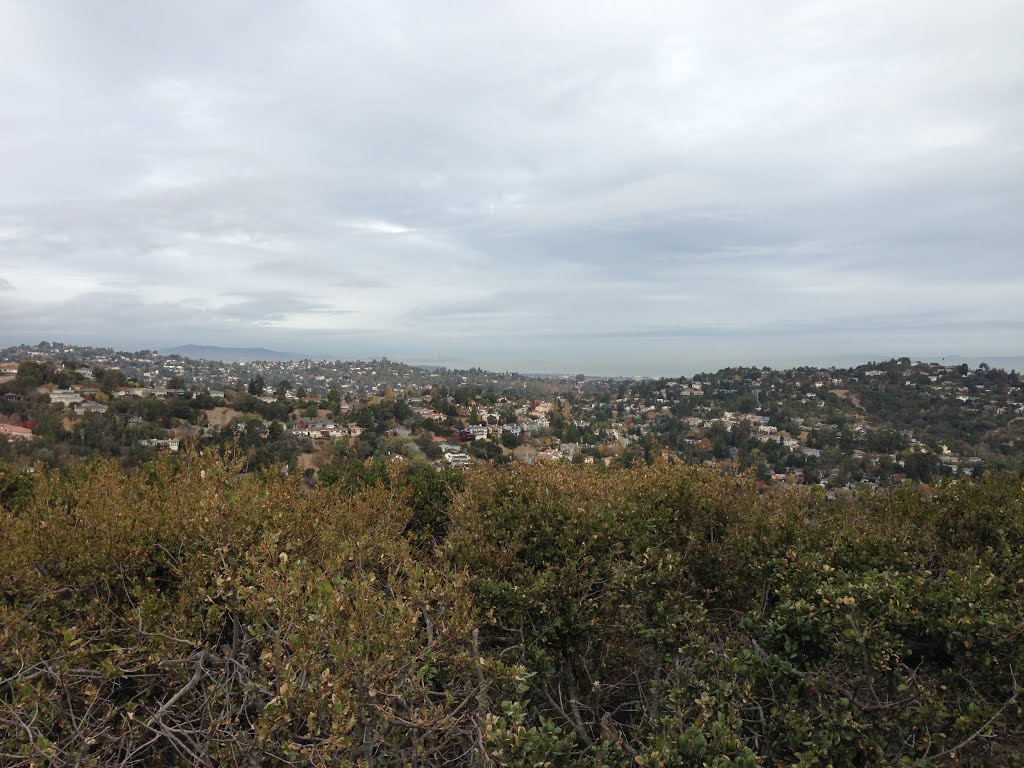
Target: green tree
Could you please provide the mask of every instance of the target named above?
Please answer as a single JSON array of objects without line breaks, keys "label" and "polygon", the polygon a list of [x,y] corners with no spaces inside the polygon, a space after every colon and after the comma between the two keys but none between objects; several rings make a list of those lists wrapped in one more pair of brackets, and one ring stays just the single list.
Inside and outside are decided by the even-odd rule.
[{"label": "green tree", "polygon": [[44,383],[46,376],[46,368],[44,364],[33,360],[24,360],[18,364],[17,379],[23,382],[30,387],[37,387]]}]

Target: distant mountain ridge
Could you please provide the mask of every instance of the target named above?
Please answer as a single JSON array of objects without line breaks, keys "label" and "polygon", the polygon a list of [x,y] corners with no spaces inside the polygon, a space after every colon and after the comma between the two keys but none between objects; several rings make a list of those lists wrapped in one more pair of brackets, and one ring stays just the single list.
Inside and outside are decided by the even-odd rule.
[{"label": "distant mountain ridge", "polygon": [[232,363],[245,363],[259,361],[279,362],[292,360],[311,359],[317,359],[304,354],[284,352],[262,348],[231,348],[208,345],[198,345],[191,344],[170,348],[163,348],[159,350],[164,355],[178,355],[194,359],[211,360]]}]

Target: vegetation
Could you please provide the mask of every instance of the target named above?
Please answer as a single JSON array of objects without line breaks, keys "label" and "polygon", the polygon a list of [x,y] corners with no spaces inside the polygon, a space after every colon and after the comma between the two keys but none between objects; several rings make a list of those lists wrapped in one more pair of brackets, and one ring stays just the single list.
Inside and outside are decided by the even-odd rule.
[{"label": "vegetation", "polygon": [[943,485],[933,492],[905,486],[841,503],[802,488],[758,489],[755,478],[661,462],[636,468],[483,466],[461,475],[375,462],[325,479],[313,490],[277,472],[242,476],[243,461],[192,451],[126,472],[110,459],[60,470],[0,471],[0,761],[5,765],[370,765],[619,766],[738,765],[1024,765],[1024,734],[1019,679],[1024,663],[1024,486],[1009,474]]}]

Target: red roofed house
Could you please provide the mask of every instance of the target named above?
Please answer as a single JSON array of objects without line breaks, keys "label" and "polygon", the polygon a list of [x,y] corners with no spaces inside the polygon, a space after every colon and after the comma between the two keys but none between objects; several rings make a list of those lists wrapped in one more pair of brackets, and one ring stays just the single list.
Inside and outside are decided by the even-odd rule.
[{"label": "red roofed house", "polygon": [[17,439],[28,440],[32,440],[35,436],[31,430],[23,427],[0,423],[0,437],[9,441]]}]

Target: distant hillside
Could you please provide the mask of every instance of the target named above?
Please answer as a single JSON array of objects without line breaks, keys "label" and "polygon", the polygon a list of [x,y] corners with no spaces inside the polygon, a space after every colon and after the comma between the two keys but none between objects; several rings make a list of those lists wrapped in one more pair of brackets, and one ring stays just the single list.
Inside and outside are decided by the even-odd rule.
[{"label": "distant hillside", "polygon": [[262,348],[228,348],[216,346],[189,345],[160,349],[161,354],[172,355],[178,355],[195,359],[214,360],[233,363],[243,363],[257,361],[283,361],[304,359],[310,356],[302,354],[283,352]]}]

